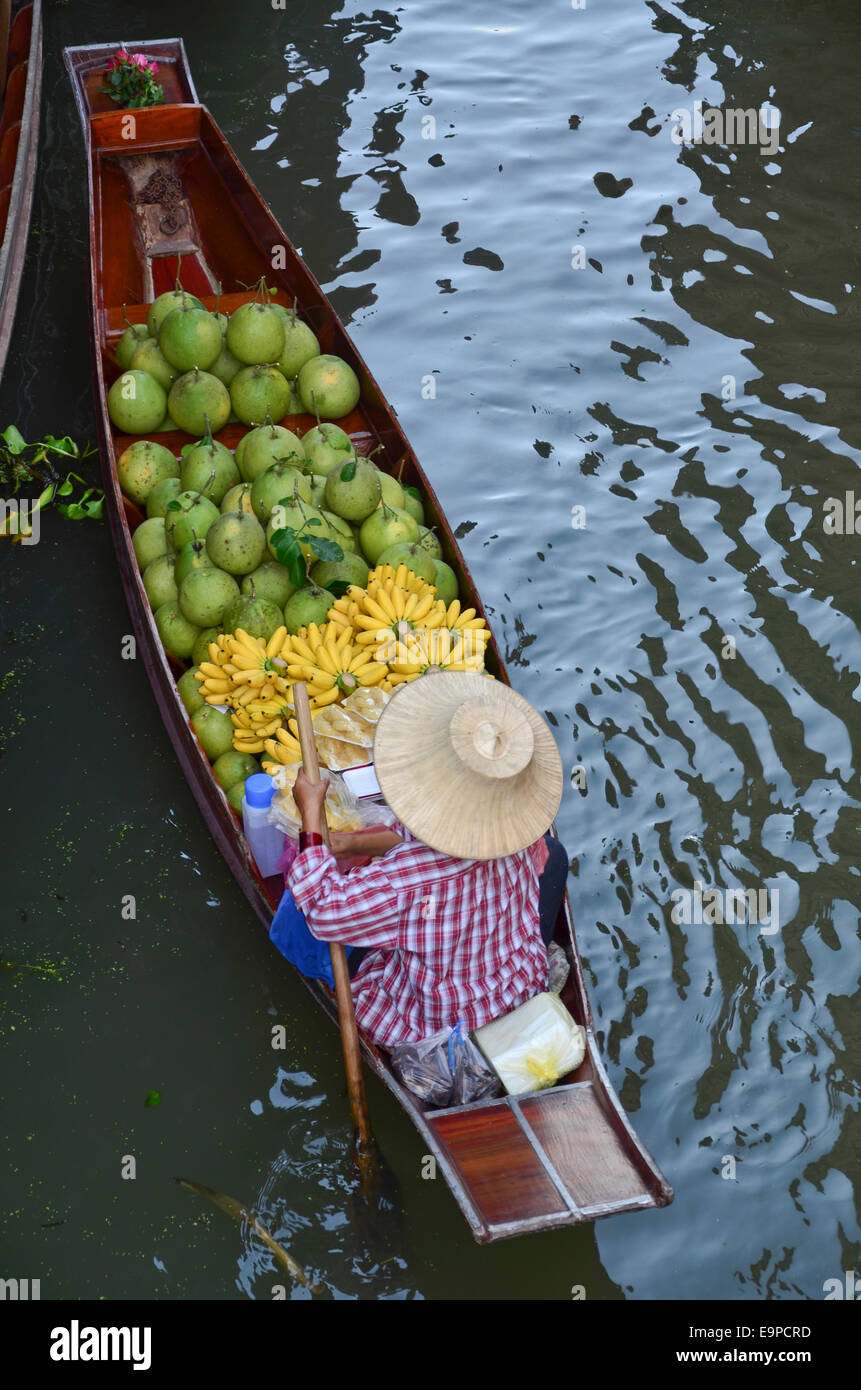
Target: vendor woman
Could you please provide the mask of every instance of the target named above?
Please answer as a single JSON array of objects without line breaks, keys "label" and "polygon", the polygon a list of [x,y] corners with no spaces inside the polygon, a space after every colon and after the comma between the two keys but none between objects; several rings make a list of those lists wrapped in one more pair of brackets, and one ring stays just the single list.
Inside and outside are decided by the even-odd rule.
[{"label": "vendor woman", "polygon": [[[548,987],[547,951],[567,877],[567,856],[558,841],[546,834],[560,804],[563,782],[561,760],[550,728],[526,700],[507,686],[472,673],[439,672],[399,688],[380,717],[374,744],[375,770],[384,798],[399,823],[394,831],[332,835],[330,851],[321,835],[326,782],[314,784],[300,771],[292,792],[304,824],[299,851],[289,874],[289,887],[315,938],[365,948],[350,955],[355,1007],[358,1024],[377,1044],[388,1047],[423,1038],[462,1019],[469,1031],[511,1010]],[[375,855],[366,866],[342,875],[336,860],[346,854]]]}]

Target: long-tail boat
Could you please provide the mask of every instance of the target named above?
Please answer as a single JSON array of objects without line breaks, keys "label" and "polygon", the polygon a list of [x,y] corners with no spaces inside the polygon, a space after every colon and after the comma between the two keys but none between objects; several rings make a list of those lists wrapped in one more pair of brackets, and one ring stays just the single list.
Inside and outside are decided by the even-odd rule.
[{"label": "long-tail boat", "polygon": [[[152,298],[174,286],[180,256],[182,285],[213,309],[217,284],[225,286],[219,306],[228,313],[253,296],[245,289],[263,277],[292,303],[318,336],[322,351],[341,355],[359,375],[362,391],[358,407],[340,422],[363,454],[375,449],[375,462],[421,490],[428,523],[435,527],[465,603],[483,609],[448,522],[391,409],[314,278],[244,171],[207,109],[198,102],[180,39],[133,44],[135,50],[157,60],[166,103],[132,112],[120,111],[99,91],[114,45],[68,48],[64,54],[84,127],[89,175],[93,367],[108,516],[136,637],[165,725],[208,828],[267,930],[284,889],[279,879],[260,879],[240,826],[191,729],[176,683],[183,668],[163,651],[134,557],[131,536],[144,515],[120,490],[115,460],[131,440],[111,427],[106,392],[120,371],[113,352],[125,322],[144,322]],[[583,1065],[550,1089],[439,1110],[425,1108],[396,1078],[383,1051],[361,1037],[363,1059],[405,1109],[446,1179],[479,1243],[663,1205],[672,1200],[672,1190],[631,1127],[607,1076],[594,1034],[591,1012],[567,900],[556,924],[556,936],[573,965],[561,999],[587,1035]],[[335,1019],[335,996],[323,983],[305,980],[313,997]],[[245,432],[243,425],[227,424],[216,437],[232,449]],[[508,680],[494,642],[487,651],[487,667],[499,680]],[[287,416],[281,423],[301,434],[316,423],[311,416]],[[157,437],[177,454],[189,437],[170,432]]]},{"label": "long-tail boat", "polygon": [[39,129],[42,62],[42,33],[41,0],[18,6],[13,14],[8,0],[0,0],[0,182],[0,373],[2,377],[11,338],[25,258],[34,191]]}]

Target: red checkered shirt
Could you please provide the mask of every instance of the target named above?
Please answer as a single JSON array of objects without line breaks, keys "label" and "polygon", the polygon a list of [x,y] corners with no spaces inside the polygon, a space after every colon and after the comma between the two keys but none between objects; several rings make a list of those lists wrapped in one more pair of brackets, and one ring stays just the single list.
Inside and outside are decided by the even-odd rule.
[{"label": "red checkered shirt", "polygon": [[539,877],[549,855],[543,838],[516,854],[487,862],[458,859],[436,852],[396,825],[405,842],[344,876],[326,846],[311,846],[297,856],[289,873],[289,885],[314,937],[372,949],[362,962],[352,983],[357,1022],[377,1044],[387,1047],[421,1039],[462,1019],[467,1030],[479,1027],[548,988],[547,954],[539,929]]}]

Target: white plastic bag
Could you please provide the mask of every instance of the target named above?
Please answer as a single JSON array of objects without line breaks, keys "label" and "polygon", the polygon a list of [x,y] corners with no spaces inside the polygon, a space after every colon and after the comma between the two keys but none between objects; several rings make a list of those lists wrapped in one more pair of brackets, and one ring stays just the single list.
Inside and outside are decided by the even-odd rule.
[{"label": "white plastic bag", "polygon": [[508,1093],[515,1095],[544,1089],[580,1065],[585,1055],[585,1030],[575,1022],[557,995],[543,992],[511,1012],[476,1030],[472,1037],[499,1077]]}]

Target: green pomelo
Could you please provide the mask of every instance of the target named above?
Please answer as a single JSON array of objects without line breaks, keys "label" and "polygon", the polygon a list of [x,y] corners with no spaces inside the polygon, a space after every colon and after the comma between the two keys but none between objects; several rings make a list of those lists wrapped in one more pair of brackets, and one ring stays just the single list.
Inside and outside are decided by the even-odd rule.
[{"label": "green pomelo", "polygon": [[255,773],[259,772],[259,766],[256,760],[250,755],[232,749],[218,757],[213,766],[213,773],[220,786],[227,792],[236,785],[240,784],[244,791],[244,783],[247,778]]},{"label": "green pomelo", "polygon": [[176,599],[156,608],[154,616],[157,629],[164,648],[169,654],[181,659],[188,659],[191,655],[195,641],[199,633],[199,626],[190,623],[181,610]]},{"label": "green pomelo", "polygon": [[192,305],[176,307],[166,315],[159,326],[158,345],[161,353],[168,363],[180,372],[187,372],[196,367],[204,371],[212,366],[220,354],[223,340],[219,322],[206,310]]},{"label": "green pomelo", "polygon": [[327,614],[335,600],[335,596],[329,591],[312,582],[296,591],[284,607],[284,621],[289,633],[295,633],[312,622],[320,626],[325,623]]},{"label": "green pomelo", "polygon": [[[279,529],[290,528],[301,534],[298,538],[299,547],[306,560],[314,558],[310,543],[315,536],[326,538],[327,526],[321,512],[311,504],[294,505],[279,502],[273,510],[266,528],[266,538],[270,552],[275,559],[280,559],[272,543],[273,536]],[[321,524],[317,526],[308,524],[318,518]]]},{"label": "green pomelo", "polygon": [[284,622],[284,618],[281,608],[267,600],[250,595],[238,597],[226,612],[223,623],[224,632],[235,633],[237,628],[243,629],[250,635],[267,641]]},{"label": "green pomelo", "polygon": [[178,477],[180,470],[174,455],[163,446],[149,440],[136,440],[117,459],[117,474],[123,493],[140,506],[144,504],[153,488],[165,479]]},{"label": "green pomelo", "polygon": [[239,420],[247,424],[260,424],[267,416],[276,421],[285,416],[290,400],[290,388],[282,373],[273,366],[265,365],[243,367],[233,379],[230,389],[230,401]]},{"label": "green pomelo", "polygon": [[133,533],[132,542],[139,568],[142,572],[157,556],[166,554],[169,548],[164,519],[160,517],[153,517],[139,524]]},{"label": "green pomelo", "polygon": [[303,366],[311,359],[320,353],[319,341],[311,329],[297,317],[290,315],[283,323],[285,334],[284,347],[277,361],[277,365],[286,377],[291,379],[296,377]]},{"label": "green pomelo", "polygon": [[218,378],[205,371],[195,369],[178,378],[170,390],[168,404],[171,415],[179,428],[190,434],[202,436],[207,429],[207,418],[213,433],[217,433],[227,421],[230,411],[230,396],[226,387]]},{"label": "green pomelo", "polygon": [[185,577],[179,589],[179,605],[184,616],[199,628],[209,627],[220,624],[227,609],[239,596],[239,587],[232,575],[213,566],[194,570]]},{"label": "green pomelo", "polygon": [[167,361],[159,349],[158,342],[155,338],[147,338],[140,343],[133,354],[130,364],[130,368],[147,372],[162,386],[163,390],[168,391],[179,374],[178,370]]},{"label": "green pomelo", "polygon": [[356,456],[355,448],[349,436],[338,425],[331,423],[324,423],[310,430],[302,437],[302,441],[308,468],[311,472],[326,477],[341,464]]},{"label": "green pomelo", "polygon": [[167,396],[161,385],[147,372],[130,369],[117,378],[108,391],[108,410],[112,423],[125,434],[140,435],[155,430],[164,417],[167,406]]},{"label": "green pomelo", "polygon": [[131,358],[139,345],[150,336],[145,323],[130,324],[123,333],[117,344],[115,352],[116,361],[124,371],[131,366]]},{"label": "green pomelo", "polygon": [[331,511],[323,509],[322,513],[328,525],[331,539],[340,545],[345,552],[359,553],[359,543],[357,535],[349,523]]},{"label": "green pomelo", "polygon": [[424,508],[416,489],[407,487],[403,489],[404,491],[404,500],[403,507],[420,525],[424,523]]},{"label": "green pomelo", "polygon": [[[328,474],[326,488],[326,508],[347,521],[361,521],[373,513],[380,503],[381,488],[379,471],[365,459],[349,460],[339,469]],[[352,476],[344,477],[345,473]]]},{"label": "green pomelo", "polygon": [[378,565],[391,564],[395,569],[402,563],[406,564],[408,569],[431,585],[436,583],[436,561],[416,542],[411,543],[402,541],[392,545],[379,554],[374,563]]},{"label": "green pomelo", "polygon": [[229,574],[242,576],[251,573],[261,564],[266,552],[266,534],[257,518],[245,511],[236,510],[219,515],[207,533],[206,542],[207,552],[212,563]]},{"label": "green pomelo", "polygon": [[306,410],[323,418],[337,420],[349,414],[356,406],[360,398],[360,386],[358,378],[352,368],[338,356],[325,354],[313,358],[302,367],[297,378],[299,394]]},{"label": "green pomelo", "polygon": [[379,563],[382,553],[396,544],[415,542],[419,537],[418,523],[404,510],[382,506],[363,522],[359,534],[361,549],[373,567]]},{"label": "green pomelo", "polygon": [[199,308],[203,308],[201,302],[194,296],[181,289],[176,289],[162,293],[156,298],[150,308],[146,324],[148,335],[157,337],[160,326],[165,317],[174,309],[186,303],[190,303]]},{"label": "green pomelo", "polygon": [[241,482],[229,489],[222,500],[220,510],[224,513],[231,511],[243,511],[254,516],[253,506],[251,500],[251,483]]},{"label": "green pomelo", "polygon": [[184,579],[194,570],[213,566],[206,549],[205,541],[200,539],[194,539],[181,546],[175,558],[174,576],[177,586],[181,585]]},{"label": "green pomelo", "polygon": [[275,560],[266,560],[253,571],[242,579],[240,588],[243,595],[251,594],[269,601],[283,609],[288,600],[296,591],[296,586],[292,582],[284,565]]},{"label": "green pomelo", "polygon": [[356,585],[362,588],[366,587],[370,570],[367,563],[360,555],[346,551],[341,561],[320,561],[311,568],[311,577],[315,583],[324,588],[330,588],[332,584]]},{"label": "green pomelo", "polygon": [[204,706],[191,715],[189,723],[210,762],[214,762],[221,756],[232,749],[233,727],[229,714],[206,702]]},{"label": "green pomelo", "polygon": [[220,515],[217,507],[207,498],[190,491],[183,491],[175,500],[175,504],[169,503],[165,515],[165,529],[168,541],[174,550],[178,551],[188,542],[194,539],[203,539],[211,525]]},{"label": "green pomelo", "polygon": [[176,684],[186,710],[189,715],[204,707],[206,703],[200,692],[200,684],[195,676],[196,664],[193,668],[187,669]]},{"label": "green pomelo", "polygon": [[240,475],[231,451],[218,441],[203,439],[196,444],[183,455],[181,470],[182,483],[185,490],[200,490],[216,504],[220,504],[228,490],[241,482]]},{"label": "green pomelo", "polygon": [[281,426],[270,424],[264,424],[251,431],[245,438],[246,442],[243,451],[243,465],[248,481],[253,481],[275,463],[285,461],[302,470],[305,465],[305,454],[302,442],[296,434]]},{"label": "green pomelo", "polygon": [[437,598],[443,601],[448,607],[458,596],[458,582],[455,573],[447,563],[440,559],[434,559],[435,576],[432,582],[436,585]]},{"label": "green pomelo", "polygon": [[214,642],[221,631],[220,627],[213,626],[202,629],[195,641],[192,651],[191,660],[196,666],[202,662],[211,660],[209,649],[210,644]]},{"label": "green pomelo", "polygon": [[442,559],[442,547],[438,538],[432,530],[420,525],[418,542],[427,552],[433,559]]},{"label": "green pomelo", "polygon": [[405,496],[403,488],[395,478],[381,470],[378,470],[381,484],[381,499],[384,504],[405,511]]},{"label": "green pomelo", "polygon": [[179,477],[170,477],[157,484],[148,495],[146,505],[147,517],[164,517],[169,502],[179,497],[182,491],[182,484]]},{"label": "green pomelo", "polygon": [[275,506],[283,500],[295,503],[297,497],[306,502],[312,502],[311,480],[287,462],[279,462],[273,464],[257,477],[252,486],[251,496],[252,504],[255,514],[262,523],[267,522]]},{"label": "green pomelo", "polygon": [[230,351],[223,338],[222,345],[218,356],[208,369],[209,373],[215,376],[228,388],[243,365]]},{"label": "green pomelo", "polygon": [[[242,809],[242,802],[244,797],[245,781],[242,780],[235,783],[227,792],[227,800],[234,811],[241,815]],[[261,770],[259,764],[255,763],[254,773]]]},{"label": "green pomelo", "polygon": [[256,302],[241,304],[230,317],[225,336],[228,348],[242,363],[251,364],[274,363],[279,359],[285,344],[285,322],[272,308]]},{"label": "green pomelo", "polygon": [[144,586],[150,606],[154,610],[177,599],[178,591],[174,573],[174,564],[173,557],[169,552],[153,560],[146,568],[142,576]]}]

